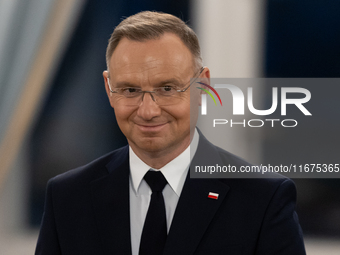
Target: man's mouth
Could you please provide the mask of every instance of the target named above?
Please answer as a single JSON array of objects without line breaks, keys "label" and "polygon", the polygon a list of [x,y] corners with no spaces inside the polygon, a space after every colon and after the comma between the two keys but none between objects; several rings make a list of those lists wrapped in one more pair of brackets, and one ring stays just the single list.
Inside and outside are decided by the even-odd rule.
[{"label": "man's mouth", "polygon": [[137,124],[136,122],[136,124],[141,131],[144,132],[158,132],[162,130],[168,123],[152,124]]}]

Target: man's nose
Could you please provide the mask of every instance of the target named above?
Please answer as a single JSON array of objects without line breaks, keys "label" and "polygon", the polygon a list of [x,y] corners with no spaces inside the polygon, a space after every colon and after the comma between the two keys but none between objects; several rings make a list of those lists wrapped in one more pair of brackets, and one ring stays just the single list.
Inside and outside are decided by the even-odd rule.
[{"label": "man's nose", "polygon": [[137,115],[143,119],[146,120],[152,120],[152,118],[159,116],[160,116],[161,112],[161,110],[159,106],[155,100],[155,95],[152,95],[152,93],[145,92],[140,103],[137,111]]}]

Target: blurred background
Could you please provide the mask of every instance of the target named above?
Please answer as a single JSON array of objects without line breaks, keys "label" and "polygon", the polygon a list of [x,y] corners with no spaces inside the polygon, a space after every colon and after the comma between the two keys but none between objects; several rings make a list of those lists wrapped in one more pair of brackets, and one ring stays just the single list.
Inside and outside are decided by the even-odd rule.
[{"label": "blurred background", "polygon": [[[259,77],[340,77],[340,2],[328,0],[319,1],[301,0],[198,0],[164,1],[148,0],[0,0],[0,254],[33,254],[43,211],[46,184],[49,178],[86,163],[125,144],[125,139],[119,129],[105,92],[102,73],[105,68],[105,53],[107,42],[114,28],[123,18],[144,10],[156,10],[173,14],[181,18],[194,28],[200,38],[204,64],[210,68],[212,77],[248,78]],[[310,159],[316,149],[326,163],[340,155],[339,116],[340,102],[338,98],[340,87],[333,87],[320,106],[325,112],[323,119],[312,119],[317,125],[310,125],[293,133],[284,129],[264,130],[255,137],[247,137],[246,130],[226,131],[224,148],[251,161],[281,164],[305,158]],[[307,254],[320,254],[327,255],[340,254],[340,179],[296,179],[298,194],[297,209],[306,240]],[[265,102],[272,97],[269,92],[261,98]],[[323,142],[317,146],[321,134]],[[306,131],[312,139],[306,139]]]}]

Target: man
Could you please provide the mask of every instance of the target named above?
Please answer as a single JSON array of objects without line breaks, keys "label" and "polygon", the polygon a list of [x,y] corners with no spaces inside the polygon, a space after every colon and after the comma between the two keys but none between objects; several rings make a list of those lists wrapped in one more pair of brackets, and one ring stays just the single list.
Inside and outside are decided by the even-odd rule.
[{"label": "man", "polygon": [[[212,145],[195,129],[200,101],[199,92],[190,98],[190,78],[210,78],[209,68],[202,68],[199,44],[195,33],[181,20],[171,15],[153,12],[141,12],[122,21],[115,29],[109,41],[106,58],[108,70],[103,73],[106,91],[120,128],[128,141],[129,145],[102,157],[89,164],[53,178],[48,182],[44,216],[35,254],[152,254],[186,255],[194,254],[305,254],[302,235],[295,210],[296,191],[293,183],[286,178],[263,179],[189,179],[190,151],[208,151],[212,157],[229,164],[239,166],[247,163],[233,155]],[[218,199],[208,198],[211,192],[219,194]]]}]

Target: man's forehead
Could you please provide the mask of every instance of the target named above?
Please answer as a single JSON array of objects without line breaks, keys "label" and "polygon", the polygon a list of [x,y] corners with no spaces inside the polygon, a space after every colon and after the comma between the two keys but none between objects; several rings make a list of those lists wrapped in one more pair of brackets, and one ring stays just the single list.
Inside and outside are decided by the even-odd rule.
[{"label": "man's forehead", "polygon": [[143,58],[150,58],[151,61],[153,56],[159,58],[157,59],[166,58],[172,59],[175,57],[183,56],[183,58],[187,58],[192,59],[191,52],[178,36],[174,34],[170,33],[166,33],[161,36],[154,39],[150,39],[141,41],[131,40],[125,37],[121,39],[113,53],[110,60],[110,64],[114,64],[112,62],[116,61],[123,62],[121,61],[135,60],[133,61],[143,60]]},{"label": "man's forehead", "polygon": [[140,86],[148,85],[155,86],[159,86],[165,83],[170,83],[174,84],[179,85],[186,81],[188,75],[192,75],[189,68],[186,74],[184,70],[180,70],[177,68],[171,68],[171,66],[163,66],[163,68],[154,68],[146,69],[148,68],[141,69],[137,69],[140,71],[134,71],[130,69],[125,69],[125,71],[119,72],[119,70],[113,70],[112,76],[110,75],[112,82],[115,86],[123,86],[125,87],[129,85]]},{"label": "man's forehead", "polygon": [[126,38],[122,39],[113,53],[110,60],[110,73],[114,74],[127,74],[148,72],[153,73],[165,72],[166,69],[170,71],[173,69],[185,71],[192,69],[193,63],[193,58],[191,53],[178,36],[173,34],[168,33],[159,38],[140,42],[131,40]]},{"label": "man's forehead", "polygon": [[179,43],[185,46],[184,42],[181,39],[177,34],[169,32],[166,32],[156,37],[141,39],[142,40],[137,40],[131,39],[125,36],[122,37],[117,45],[115,51],[119,46],[120,45],[125,43],[129,43],[131,46],[140,44],[149,43],[154,43],[158,44],[162,41],[164,42],[168,42],[173,44],[177,44]]}]

